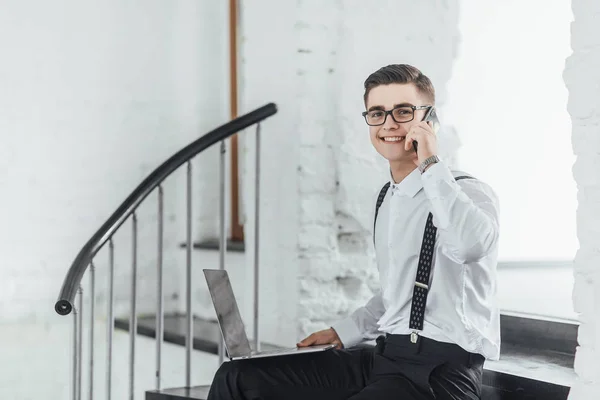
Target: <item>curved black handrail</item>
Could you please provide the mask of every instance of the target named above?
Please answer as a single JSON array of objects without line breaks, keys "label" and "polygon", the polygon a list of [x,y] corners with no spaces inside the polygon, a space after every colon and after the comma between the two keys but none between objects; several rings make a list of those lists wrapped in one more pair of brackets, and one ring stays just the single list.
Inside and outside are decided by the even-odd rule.
[{"label": "curved black handrail", "polygon": [[248,127],[258,123],[278,112],[275,103],[269,103],[249,113],[239,117],[209,132],[182,149],[157,168],[143,181],[137,187],[89,240],[82,248],[72,263],[64,280],[54,310],[61,315],[67,315],[72,311],[74,297],[83,276],[88,266],[95,255],[105,244],[141,203],[161,182],[182,165],[207,148]]}]

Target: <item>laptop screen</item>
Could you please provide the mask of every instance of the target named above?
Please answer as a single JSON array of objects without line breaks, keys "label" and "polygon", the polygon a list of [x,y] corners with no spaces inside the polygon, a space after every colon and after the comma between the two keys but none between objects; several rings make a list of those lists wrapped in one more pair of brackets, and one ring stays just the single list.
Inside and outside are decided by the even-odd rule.
[{"label": "laptop screen", "polygon": [[211,296],[227,351],[230,357],[248,356],[251,352],[251,348],[232,288],[228,274],[226,270],[217,270],[205,269],[203,270]]}]

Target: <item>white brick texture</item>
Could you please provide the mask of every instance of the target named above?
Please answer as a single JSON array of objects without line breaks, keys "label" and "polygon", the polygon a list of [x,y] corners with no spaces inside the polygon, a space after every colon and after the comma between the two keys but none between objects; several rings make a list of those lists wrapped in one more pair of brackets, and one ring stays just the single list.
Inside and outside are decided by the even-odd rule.
[{"label": "white brick texture", "polygon": [[574,151],[577,157],[573,170],[573,175],[577,183],[578,191],[577,230],[580,247],[575,260],[575,282],[573,290],[573,298],[575,310],[580,316],[580,326],[578,336],[579,345],[576,352],[575,369],[578,379],[570,393],[569,400],[600,399],[600,220],[600,120],[600,29],[598,23],[600,16],[600,4],[595,1],[572,0],[572,7],[574,18],[571,29],[571,42],[573,53],[567,60],[564,72],[564,79],[569,92],[568,110],[572,120],[572,142]]},{"label": "white brick texture", "polygon": [[[371,240],[375,197],[387,178],[384,160],[373,150],[368,137],[368,129],[361,115],[364,79],[372,72],[384,65],[395,63],[409,63],[421,68],[435,83],[439,107],[443,108],[446,98],[445,85],[450,77],[458,40],[458,1],[423,1],[411,3],[410,7],[400,7],[397,1],[378,2],[376,6],[364,1],[332,1],[308,0],[284,3],[274,0],[261,0],[248,5],[244,3],[242,11],[242,63],[243,109],[248,110],[269,101],[277,102],[280,112],[264,124],[262,145],[263,173],[261,180],[261,297],[270,299],[261,303],[261,327],[265,338],[287,345],[316,329],[320,329],[343,317],[370,298],[378,283]],[[254,143],[251,136],[244,136],[244,182],[245,214],[249,216],[247,228],[248,247],[252,248],[253,183]],[[267,19],[262,12],[267,9],[279,18]],[[248,253],[250,269],[253,257]]]},{"label": "white brick texture", "polygon": [[[300,274],[299,323],[298,329],[300,337],[345,316],[368,299],[377,285],[371,237],[373,220],[374,199],[386,179],[384,163],[371,147],[366,126],[361,116],[364,78],[381,66],[393,63],[410,63],[420,68],[434,80],[442,107],[445,99],[445,85],[452,67],[454,49],[457,45],[457,3],[421,2],[402,11],[402,23],[398,23],[398,16],[389,14],[395,2],[383,2],[374,7],[366,2],[333,2],[325,6],[319,1],[297,2],[298,23],[295,32],[298,43],[297,62],[299,93],[297,100],[300,113],[297,130],[300,138],[299,195],[301,204],[298,255],[303,260]],[[435,20],[436,24],[423,24],[425,20]],[[313,215],[324,216],[317,220]]]}]

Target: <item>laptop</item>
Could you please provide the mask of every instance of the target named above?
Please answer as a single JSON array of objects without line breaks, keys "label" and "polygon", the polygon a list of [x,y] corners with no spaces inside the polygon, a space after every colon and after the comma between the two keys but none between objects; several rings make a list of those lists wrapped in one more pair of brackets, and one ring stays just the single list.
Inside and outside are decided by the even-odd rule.
[{"label": "laptop", "polygon": [[322,345],[299,348],[289,348],[258,352],[252,351],[238,307],[233,291],[227,271],[225,270],[203,269],[212,300],[217,316],[218,322],[225,344],[226,351],[229,359],[233,360],[301,354],[324,351],[335,348],[335,344]]}]

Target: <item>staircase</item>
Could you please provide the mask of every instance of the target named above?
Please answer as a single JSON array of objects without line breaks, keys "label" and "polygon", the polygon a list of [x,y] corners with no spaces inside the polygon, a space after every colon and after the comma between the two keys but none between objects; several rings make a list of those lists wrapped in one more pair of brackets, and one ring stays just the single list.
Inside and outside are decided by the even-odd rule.
[{"label": "staircase", "polygon": [[[139,323],[137,303],[138,287],[138,209],[151,194],[157,195],[157,260],[156,309],[154,317],[154,337],[159,338],[165,337],[165,321],[163,283],[164,274],[163,261],[164,237],[164,196],[163,183],[181,168],[185,168],[186,184],[186,288],[185,292],[186,316],[181,325],[185,331],[185,338],[182,343],[185,347],[185,387],[190,387],[192,379],[192,353],[194,346],[194,337],[192,311],[192,184],[193,159],[208,148],[218,143],[221,147],[220,180],[220,209],[221,233],[219,242],[220,250],[220,268],[224,268],[226,240],[225,217],[225,158],[226,150],[225,139],[250,127],[256,127],[256,176],[260,177],[259,170],[260,123],[277,112],[276,104],[270,103],[229,122],[204,135],[178,152],[153,171],[126,199],[80,250],[67,272],[54,307],[59,316],[73,315],[71,394],[72,400],[79,400],[84,397],[93,399],[96,385],[94,372],[95,356],[95,334],[94,323],[96,319],[95,296],[96,282],[94,260],[103,249],[108,251],[108,275],[106,352],[105,393],[108,400],[113,399],[113,360],[116,355],[113,347],[115,323],[119,321],[115,316],[115,280],[118,273],[115,269],[115,236],[128,221],[131,234],[131,283],[129,295],[129,316],[127,323],[129,333],[128,376],[128,400],[134,400],[139,389],[136,385],[136,341],[140,328],[144,330],[144,325]],[[156,357],[155,390],[161,390],[161,376],[163,348],[163,340],[156,340]],[[87,379],[87,393],[83,394],[84,360],[84,340],[88,354],[85,375]],[[220,340],[216,347],[221,362],[224,357]],[[84,295],[88,295],[89,310],[84,309]],[[83,284],[84,277],[89,277],[89,283]],[[89,290],[83,292],[84,284]],[[214,344],[211,351],[216,351]],[[83,335],[85,329],[87,338]]]},{"label": "staircase", "polygon": [[[250,127],[256,127],[256,144],[260,147],[260,123],[277,112],[276,105],[269,103],[206,134],[181,150],[153,171],[126,199],[82,248],[68,270],[55,305],[56,312],[62,316],[73,315],[71,393],[71,400],[94,399],[94,388],[103,384],[106,399],[113,399],[113,358],[121,355],[114,354],[113,341],[115,330],[129,334],[128,373],[128,400],[139,399],[143,389],[146,400],[206,399],[209,386],[192,386],[192,356],[199,353],[216,355],[220,364],[224,354],[220,333],[216,322],[208,318],[194,317],[192,302],[192,261],[197,255],[196,251],[214,252],[220,268],[224,268],[227,248],[239,252],[245,249],[227,245],[225,234],[225,139]],[[514,315],[501,315],[503,347],[500,361],[485,363],[483,400],[528,399],[565,400],[575,377],[573,370],[574,355],[577,342],[577,325],[568,322],[552,321]],[[164,313],[163,266],[164,183],[175,171],[185,169],[186,183],[186,240],[181,251],[185,252],[186,268],[185,314]],[[221,235],[218,241],[203,243],[192,243],[192,179],[193,159],[208,148],[219,143],[221,147],[220,202]],[[139,290],[138,261],[138,208],[152,194],[157,196],[157,271],[155,312],[145,315],[138,310],[137,295]],[[94,373],[96,336],[94,329],[96,314],[95,302],[86,300],[95,299],[96,277],[94,261],[104,249],[108,258],[108,275],[106,351],[104,382],[96,382]],[[131,280],[127,318],[117,317],[115,310],[115,281],[119,275],[115,263],[115,234],[128,222],[131,230]],[[161,388],[163,349],[166,344],[185,348],[184,368],[185,386],[180,388]],[[136,341],[150,338],[155,341],[155,387],[139,388],[136,384]],[[256,289],[258,259],[254,258],[254,284]],[[259,177],[260,159],[257,147],[256,176]],[[258,313],[254,306],[254,327],[258,325]],[[83,377],[87,378],[87,391],[83,393]],[[277,347],[266,343],[260,343],[263,349]],[[259,339],[255,330],[255,347]]]}]

